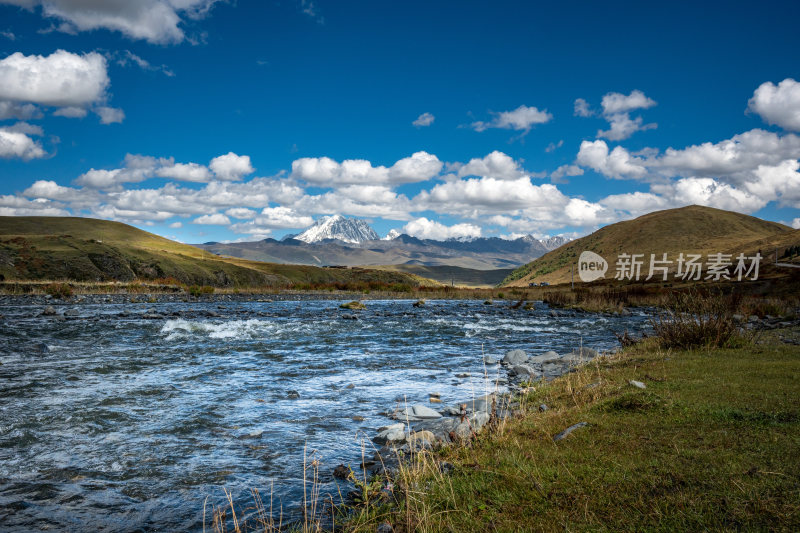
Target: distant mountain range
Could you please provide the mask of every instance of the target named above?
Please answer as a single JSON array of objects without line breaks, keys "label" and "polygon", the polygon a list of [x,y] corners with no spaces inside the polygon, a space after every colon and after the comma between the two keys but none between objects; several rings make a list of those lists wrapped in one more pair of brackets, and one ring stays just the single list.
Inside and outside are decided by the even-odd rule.
[{"label": "distant mountain range", "polygon": [[323,266],[372,266],[395,265],[444,266],[483,270],[510,269],[526,263],[570,241],[560,236],[539,240],[529,235],[511,240],[494,237],[463,240],[453,239],[442,241],[427,239],[420,239],[393,231],[383,240],[365,221],[336,215],[321,219],[298,235],[289,236],[280,241],[271,238],[253,242],[227,243],[208,242],[197,246],[218,254],[260,261]]}]

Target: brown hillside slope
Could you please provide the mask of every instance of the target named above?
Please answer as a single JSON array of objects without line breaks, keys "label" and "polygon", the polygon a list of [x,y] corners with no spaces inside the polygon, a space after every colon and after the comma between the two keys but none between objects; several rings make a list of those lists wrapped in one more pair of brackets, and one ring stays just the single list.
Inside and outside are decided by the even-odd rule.
[{"label": "brown hillside slope", "polygon": [[280,287],[298,283],[344,283],[372,281],[416,286],[420,283],[413,277],[403,273],[348,269],[336,270],[309,266],[281,265],[216,256],[204,250],[170,240],[119,222],[75,217],[0,217],[0,278],[7,281],[20,280],[128,281],[172,278],[182,283],[226,287]]},{"label": "brown hillside slope", "polygon": [[[784,225],[733,212],[695,205],[679,208],[654,212],[631,220],[609,225],[587,236],[569,243],[516,270],[503,282],[507,286],[527,286],[530,282],[556,284],[570,281],[570,267],[575,264],[583,250],[592,251],[604,257],[609,264],[609,270],[606,274],[607,279],[614,276],[615,263],[619,254],[643,254],[647,262],[652,252],[659,257],[664,253],[669,253],[668,258],[674,260],[679,252],[706,254],[719,252],[723,253],[754,252],[760,249],[765,256],[777,247],[783,248],[800,243],[800,232]],[[764,261],[775,259],[771,256]]]}]

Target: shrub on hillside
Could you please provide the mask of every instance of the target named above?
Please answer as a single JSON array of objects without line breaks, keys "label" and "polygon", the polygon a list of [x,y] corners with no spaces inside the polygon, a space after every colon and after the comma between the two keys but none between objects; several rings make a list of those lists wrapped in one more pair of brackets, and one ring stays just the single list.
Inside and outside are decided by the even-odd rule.
[{"label": "shrub on hillside", "polygon": [[210,294],[214,293],[214,287],[208,286],[201,286],[193,285],[186,289],[188,293],[192,296],[197,297],[204,294]]},{"label": "shrub on hillside", "polygon": [[70,285],[66,283],[51,283],[44,287],[45,292],[54,298],[66,299],[72,297],[73,291]]}]

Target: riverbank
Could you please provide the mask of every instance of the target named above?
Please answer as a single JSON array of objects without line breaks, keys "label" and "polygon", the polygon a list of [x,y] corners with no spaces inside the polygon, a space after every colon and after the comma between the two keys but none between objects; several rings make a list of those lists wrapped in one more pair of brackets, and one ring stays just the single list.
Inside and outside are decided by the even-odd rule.
[{"label": "riverbank", "polygon": [[463,446],[443,448],[421,455],[396,475],[389,486],[379,484],[366,503],[352,508],[345,529],[356,531],[415,531],[608,530],[653,531],[743,529],[795,531],[800,527],[800,395],[800,350],[794,344],[800,335],[800,327],[763,332],[742,347],[722,349],[664,350],[651,340],[606,357],[602,357],[552,382],[533,385],[520,397],[521,413]]}]

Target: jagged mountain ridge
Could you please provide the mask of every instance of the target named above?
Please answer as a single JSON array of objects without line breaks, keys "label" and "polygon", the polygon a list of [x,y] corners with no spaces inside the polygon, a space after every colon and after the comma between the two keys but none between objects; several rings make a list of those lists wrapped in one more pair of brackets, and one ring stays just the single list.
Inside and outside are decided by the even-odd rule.
[{"label": "jagged mountain ridge", "polygon": [[351,219],[338,215],[334,215],[321,218],[314,224],[299,234],[293,237],[294,239],[308,243],[313,243],[328,240],[338,240],[347,243],[357,244],[366,241],[375,240],[380,239],[378,235],[365,221],[358,219]]}]

